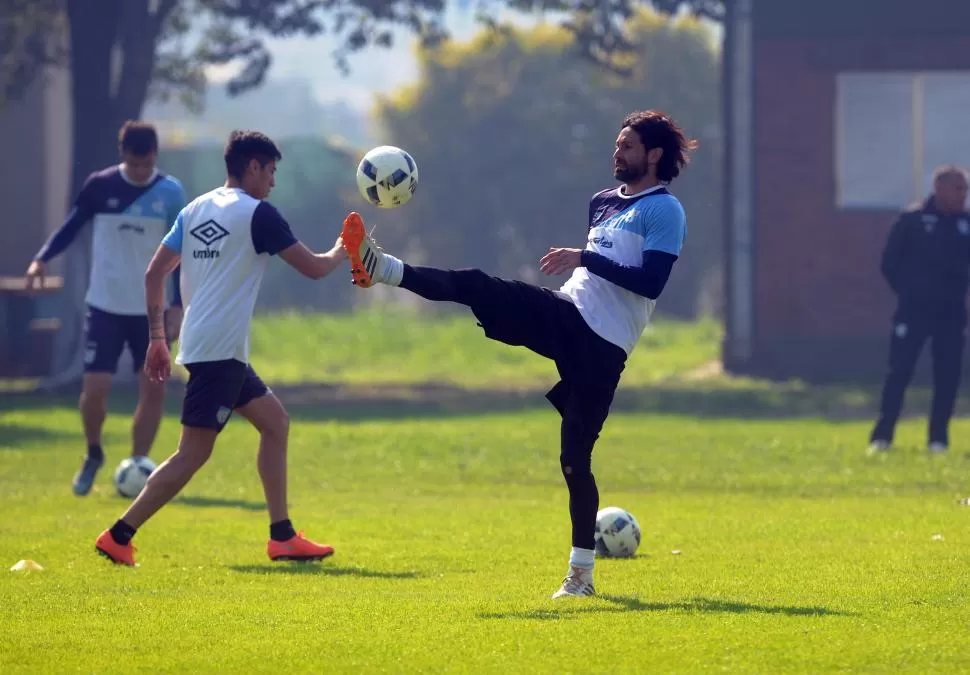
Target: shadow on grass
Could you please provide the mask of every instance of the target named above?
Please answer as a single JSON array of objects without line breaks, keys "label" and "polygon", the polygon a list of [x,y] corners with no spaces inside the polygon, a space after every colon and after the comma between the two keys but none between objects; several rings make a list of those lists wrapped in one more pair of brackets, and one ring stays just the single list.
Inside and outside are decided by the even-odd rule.
[{"label": "shadow on grass", "polygon": [[[702,381],[670,381],[644,386],[620,386],[611,411],[679,415],[703,419],[773,419],[814,417],[835,420],[870,420],[876,413],[878,387],[811,386],[798,382],[779,383],[719,377]],[[439,418],[540,409],[553,411],[544,396],[545,390],[529,390],[467,388],[451,384],[429,382],[406,385],[352,385],[317,383],[272,387],[295,421],[358,421],[376,419]],[[18,410],[48,410],[53,407],[76,408],[75,392],[63,393],[27,393],[0,395],[0,412]],[[928,408],[930,393],[929,389],[914,387],[908,391],[905,412],[911,416],[923,416]],[[113,391],[109,404],[111,414],[129,415],[135,406],[131,392]],[[165,406],[168,414],[179,414],[183,385],[174,381],[170,386]],[[970,415],[970,396],[958,401],[957,415]]]},{"label": "shadow on grass", "polygon": [[421,576],[416,572],[409,571],[403,572],[393,572],[367,569],[358,567],[343,567],[330,565],[325,562],[318,563],[312,562],[303,563],[298,562],[283,563],[244,565],[233,565],[228,568],[235,572],[254,574],[272,575],[276,574],[293,575],[353,576],[363,578],[390,579],[413,579]]},{"label": "shadow on grass", "polygon": [[[62,441],[72,435],[61,431],[42,427],[15,423],[5,423],[0,423],[0,450],[9,449],[22,449],[23,445],[45,442]],[[79,448],[82,447],[82,438],[79,422],[77,435]]]},{"label": "shadow on grass", "polygon": [[[492,613],[481,613],[478,618],[487,619],[537,620],[558,620],[572,618],[582,614],[610,612],[673,612],[696,613],[764,614],[794,617],[807,616],[854,616],[854,614],[817,606],[788,606],[760,605],[737,601],[712,599],[700,597],[674,602],[644,602],[633,596],[599,595],[592,599],[566,599],[567,603],[579,602],[585,603],[579,606],[572,605],[554,609],[538,609],[520,612]],[[593,605],[585,604],[596,599],[603,600],[610,604],[597,603]]]},{"label": "shadow on grass", "polygon": [[239,499],[231,499],[197,496],[179,496],[171,503],[194,507],[236,508],[249,511],[265,511],[267,506],[264,502],[250,501]]}]

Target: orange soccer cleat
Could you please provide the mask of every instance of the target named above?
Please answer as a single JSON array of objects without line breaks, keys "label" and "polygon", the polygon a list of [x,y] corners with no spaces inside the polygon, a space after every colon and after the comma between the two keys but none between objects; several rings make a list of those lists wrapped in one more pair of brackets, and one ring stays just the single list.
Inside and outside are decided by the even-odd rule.
[{"label": "orange soccer cleat", "polygon": [[350,212],[344,221],[341,235],[344,247],[348,254],[354,284],[363,288],[368,288],[381,281],[380,274],[381,265],[384,254],[371,237],[367,234],[363,220],[358,212]]},{"label": "orange soccer cleat", "polygon": [[270,539],[267,545],[267,553],[270,559],[276,561],[317,561],[329,557],[335,553],[333,547],[316,543],[303,537],[302,531],[285,541],[278,541]]},{"label": "orange soccer cleat", "polygon": [[136,549],[131,542],[123,546],[117,543],[111,535],[109,530],[104,530],[96,541],[96,549],[98,553],[112,561],[114,563],[129,566],[135,566],[134,553]]}]

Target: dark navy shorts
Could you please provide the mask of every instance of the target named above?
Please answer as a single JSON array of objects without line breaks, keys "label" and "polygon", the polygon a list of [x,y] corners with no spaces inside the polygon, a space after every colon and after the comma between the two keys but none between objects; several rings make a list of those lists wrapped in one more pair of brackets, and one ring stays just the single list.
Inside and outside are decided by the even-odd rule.
[{"label": "dark navy shorts", "polygon": [[115,373],[122,353],[126,345],[131,353],[135,372],[139,372],[143,367],[149,342],[149,325],[147,315],[123,315],[107,312],[92,306],[88,306],[85,319],[85,340],[84,371],[91,373]]},{"label": "dark navy shorts", "polygon": [[229,420],[234,410],[242,407],[254,400],[265,395],[270,391],[250,365],[234,359],[220,361],[200,362],[185,365],[189,375],[184,396],[181,421],[184,426],[210,429],[221,431]]},{"label": "dark navy shorts", "polygon": [[587,427],[598,431],[606,419],[627,359],[625,351],[596,334],[588,325],[572,301],[554,291],[522,282],[492,277],[478,270],[450,271],[452,285],[464,296],[460,299],[471,308],[487,337],[512,346],[523,346],[555,362],[561,379],[546,396],[561,415],[577,418]]}]

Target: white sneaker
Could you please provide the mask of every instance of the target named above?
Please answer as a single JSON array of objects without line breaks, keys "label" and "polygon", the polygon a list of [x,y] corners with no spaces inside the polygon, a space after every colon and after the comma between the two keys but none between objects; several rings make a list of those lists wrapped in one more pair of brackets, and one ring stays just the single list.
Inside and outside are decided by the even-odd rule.
[{"label": "white sneaker", "polygon": [[364,223],[359,213],[351,212],[344,221],[341,235],[344,247],[350,260],[351,271],[354,285],[367,289],[377,283],[386,282],[386,273],[385,255],[366,231]]},{"label": "white sneaker", "polygon": [[568,596],[590,596],[595,595],[595,590],[593,580],[593,570],[576,567],[571,567],[569,572],[563,581],[561,588],[552,595],[552,599]]},{"label": "white sneaker", "polygon": [[948,447],[945,443],[939,442],[933,442],[928,444],[928,451],[933,454],[938,454],[947,453]]},{"label": "white sneaker", "polygon": [[868,447],[867,454],[872,455],[889,451],[891,446],[888,441],[882,440],[873,440]]}]

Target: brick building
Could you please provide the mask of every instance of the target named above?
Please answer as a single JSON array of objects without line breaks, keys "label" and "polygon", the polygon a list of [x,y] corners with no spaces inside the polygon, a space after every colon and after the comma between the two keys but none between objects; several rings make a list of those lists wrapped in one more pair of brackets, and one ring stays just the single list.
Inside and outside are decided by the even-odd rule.
[{"label": "brick building", "polygon": [[948,162],[970,167],[970,6],[966,0],[925,0],[916,4],[899,0],[731,0],[725,36],[725,102],[727,145],[727,329],[723,355],[729,371],[783,378],[798,377],[818,381],[881,377],[884,371],[893,299],[879,272],[879,259],[888,231],[899,209],[928,194],[933,167]]}]

